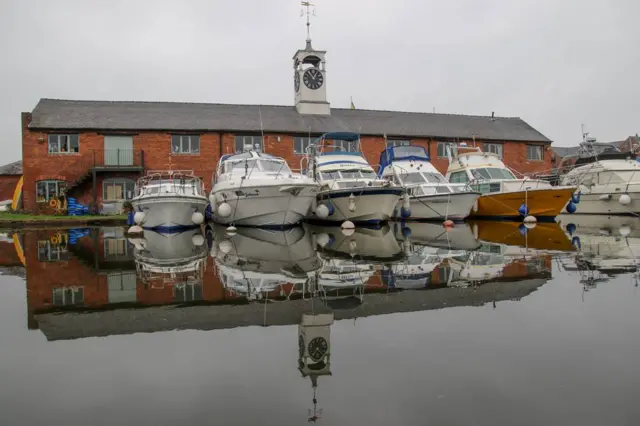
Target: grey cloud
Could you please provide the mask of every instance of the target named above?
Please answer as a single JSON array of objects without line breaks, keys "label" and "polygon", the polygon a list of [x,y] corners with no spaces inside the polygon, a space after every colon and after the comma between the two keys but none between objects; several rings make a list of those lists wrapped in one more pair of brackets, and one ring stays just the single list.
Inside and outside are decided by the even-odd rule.
[{"label": "grey cloud", "polygon": [[[576,144],[582,122],[592,134],[602,140],[617,140],[639,131],[640,89],[636,79],[640,63],[640,31],[635,21],[640,11],[640,3],[632,0],[569,0],[473,1],[362,1],[318,0],[312,31],[314,47],[327,49],[328,96],[334,106],[347,107],[351,96],[358,108],[444,112],[520,116],[561,146]],[[304,45],[305,29],[298,1],[95,1],[4,0],[0,5],[0,50],[3,60],[0,69],[0,134],[7,162],[21,157],[19,113],[32,109],[40,97],[80,99],[192,101],[204,102],[293,104],[291,58],[296,49]]]}]

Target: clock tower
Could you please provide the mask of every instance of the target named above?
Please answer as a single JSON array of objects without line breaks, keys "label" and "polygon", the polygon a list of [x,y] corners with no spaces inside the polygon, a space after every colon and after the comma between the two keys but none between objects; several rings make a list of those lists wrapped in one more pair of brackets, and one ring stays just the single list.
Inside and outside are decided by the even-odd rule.
[{"label": "clock tower", "polygon": [[326,51],[315,50],[312,48],[310,34],[310,13],[309,8],[314,5],[307,1],[303,1],[302,5],[306,7],[307,23],[307,36],[305,49],[297,51],[293,57],[295,104],[297,112],[301,114],[330,115],[330,105],[327,100],[326,91],[326,80],[325,57]]}]

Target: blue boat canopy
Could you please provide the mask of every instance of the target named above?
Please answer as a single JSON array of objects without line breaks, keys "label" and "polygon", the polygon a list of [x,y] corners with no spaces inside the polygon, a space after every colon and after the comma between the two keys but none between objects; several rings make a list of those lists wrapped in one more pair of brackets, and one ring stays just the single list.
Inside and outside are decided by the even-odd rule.
[{"label": "blue boat canopy", "polygon": [[348,132],[330,132],[322,135],[315,141],[324,140],[335,140],[354,141],[358,141],[360,137],[358,133]]},{"label": "blue boat canopy", "polygon": [[380,164],[379,174],[381,174],[383,170],[395,161],[422,161],[429,162],[430,158],[425,148],[421,146],[416,146],[412,145],[410,146],[391,146],[381,152],[379,165]]}]

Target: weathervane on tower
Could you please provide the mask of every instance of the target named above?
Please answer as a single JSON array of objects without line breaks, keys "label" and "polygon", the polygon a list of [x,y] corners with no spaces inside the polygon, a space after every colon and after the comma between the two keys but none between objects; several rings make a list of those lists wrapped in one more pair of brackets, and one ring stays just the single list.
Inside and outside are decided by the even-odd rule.
[{"label": "weathervane on tower", "polygon": [[[313,4],[309,1],[302,1],[300,4],[306,8],[306,13],[303,9],[301,12],[301,16],[304,16],[305,12],[306,14],[307,38],[306,40],[309,45],[311,41],[310,32],[310,19],[311,15],[315,16],[315,5]],[[310,9],[313,7],[313,10]]]}]

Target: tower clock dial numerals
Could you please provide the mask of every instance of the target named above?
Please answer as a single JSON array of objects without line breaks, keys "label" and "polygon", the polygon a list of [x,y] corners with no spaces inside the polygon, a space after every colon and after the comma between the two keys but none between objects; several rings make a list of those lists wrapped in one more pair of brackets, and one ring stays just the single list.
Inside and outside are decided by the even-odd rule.
[{"label": "tower clock dial numerals", "polygon": [[323,82],[323,76],[321,71],[315,68],[310,68],[305,71],[303,77],[303,82],[309,89],[314,90],[318,89],[322,86]]},{"label": "tower clock dial numerals", "polygon": [[315,337],[309,342],[308,347],[308,353],[313,359],[318,360],[322,358],[326,354],[328,347],[328,343],[324,338],[320,337]]},{"label": "tower clock dial numerals", "polygon": [[294,74],[294,88],[296,93],[299,91],[300,87],[300,77],[298,72],[296,71]]}]

